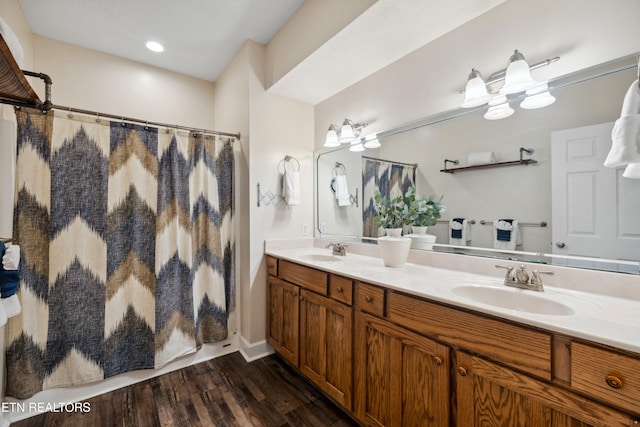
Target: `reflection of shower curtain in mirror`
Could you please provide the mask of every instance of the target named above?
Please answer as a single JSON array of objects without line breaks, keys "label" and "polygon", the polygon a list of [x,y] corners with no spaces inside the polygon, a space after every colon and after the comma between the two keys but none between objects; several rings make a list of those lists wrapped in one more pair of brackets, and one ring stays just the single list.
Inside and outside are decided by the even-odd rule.
[{"label": "reflection of shower curtain in mirror", "polygon": [[216,141],[214,137],[186,133],[77,116],[69,116],[24,109],[16,112],[18,122],[17,191],[14,218],[14,237],[22,248],[20,295],[23,313],[10,319],[7,326],[7,395],[24,399],[44,389],[92,382],[132,370],[157,368],[178,357],[196,351],[202,344],[227,338],[229,315],[234,309],[233,212],[233,150],[231,140]]},{"label": "reflection of shower curtain in mirror", "polygon": [[413,165],[401,164],[378,159],[363,158],[362,168],[363,172],[363,237],[378,237],[378,228],[375,223],[374,195],[377,189],[389,200],[394,197],[404,194],[411,186],[415,185],[415,179],[416,167]]}]

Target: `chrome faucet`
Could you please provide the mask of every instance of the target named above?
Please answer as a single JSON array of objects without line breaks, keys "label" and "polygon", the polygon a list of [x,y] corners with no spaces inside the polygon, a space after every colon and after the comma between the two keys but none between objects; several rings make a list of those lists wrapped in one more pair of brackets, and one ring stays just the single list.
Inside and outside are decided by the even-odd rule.
[{"label": "chrome faucet", "polygon": [[539,274],[546,274],[553,275],[553,271],[546,271],[532,270],[532,276],[530,277],[526,270],[526,266],[522,263],[517,269],[511,266],[494,265],[497,268],[502,268],[507,270],[504,279],[504,285],[517,288],[531,290],[540,292],[544,291],[542,280]]},{"label": "chrome faucet", "polygon": [[346,249],[347,245],[340,243],[332,243],[334,242],[327,244],[327,248],[333,247],[332,253],[333,255],[342,256],[346,256]]}]

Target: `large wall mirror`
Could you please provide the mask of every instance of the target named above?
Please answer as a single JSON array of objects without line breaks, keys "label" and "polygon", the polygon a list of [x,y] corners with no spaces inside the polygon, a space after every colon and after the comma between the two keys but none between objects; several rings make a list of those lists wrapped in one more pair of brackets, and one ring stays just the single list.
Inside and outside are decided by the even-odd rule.
[{"label": "large wall mirror", "polygon": [[[434,250],[640,274],[640,180],[622,178],[623,168],[615,169],[605,168],[602,164],[611,146],[611,128],[620,115],[623,98],[630,86],[638,77],[637,56],[632,55],[548,82],[557,102],[542,109],[527,110],[518,107],[519,101],[514,99],[514,115],[502,120],[485,120],[485,108],[454,110],[378,133],[381,147],[358,152],[349,151],[347,147],[319,150],[316,154],[317,229],[322,236],[375,242],[363,219],[371,208],[370,196],[375,189],[362,172],[374,161],[402,171],[414,171],[417,194],[439,196],[448,209],[436,226],[430,227],[428,233],[437,236]],[[506,218],[518,220],[521,239],[515,250],[496,250],[493,221]],[[535,160],[532,164],[461,170],[445,174],[441,170],[468,166],[469,154],[493,152],[497,162],[517,161],[521,158]],[[470,224],[468,245],[450,245],[451,218],[465,218]],[[334,190],[337,175],[344,175],[350,202],[337,200]],[[445,163],[445,159],[458,161],[457,165]]]}]

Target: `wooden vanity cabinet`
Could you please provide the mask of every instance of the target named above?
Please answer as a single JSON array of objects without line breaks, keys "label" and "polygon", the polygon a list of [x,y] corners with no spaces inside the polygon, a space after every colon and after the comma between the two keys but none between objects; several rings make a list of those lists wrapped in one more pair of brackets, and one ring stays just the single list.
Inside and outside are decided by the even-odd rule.
[{"label": "wooden vanity cabinet", "polygon": [[456,354],[455,372],[456,396],[456,425],[465,427],[492,426],[589,427],[616,427],[636,425],[633,419],[627,415],[549,383],[538,380],[480,357],[475,357],[459,350]]},{"label": "wooden vanity cabinet", "polygon": [[272,266],[268,271],[277,272],[278,277],[269,275],[268,280],[269,311],[267,340],[282,357],[298,368],[300,372],[308,378],[336,402],[351,411],[353,388],[353,337],[352,280],[286,261],[268,257],[267,264]]},{"label": "wooden vanity cabinet", "polygon": [[640,358],[635,355],[592,343],[366,283],[352,280],[286,261],[270,258],[269,263],[269,298],[268,341],[280,355],[365,425],[378,426],[502,426],[589,427],[638,426],[634,416],[640,416]]},{"label": "wooden vanity cabinet", "polygon": [[356,317],[355,376],[355,389],[354,410],[357,418],[365,425],[378,426],[438,426],[445,427],[449,425],[450,403],[450,365],[449,348],[435,341],[411,332],[364,312],[357,312]]}]

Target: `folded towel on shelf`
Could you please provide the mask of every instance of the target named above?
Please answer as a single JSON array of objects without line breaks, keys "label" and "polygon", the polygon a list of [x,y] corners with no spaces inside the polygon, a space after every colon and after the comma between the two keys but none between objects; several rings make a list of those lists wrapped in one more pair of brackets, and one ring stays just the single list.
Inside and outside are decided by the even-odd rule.
[{"label": "folded towel on shelf", "polygon": [[511,219],[501,219],[494,221],[494,249],[515,250],[517,245],[521,245],[518,222]]},{"label": "folded towel on shelf", "polygon": [[495,153],[491,152],[473,152],[468,155],[467,162],[470,165],[480,165],[487,164],[496,163]]},{"label": "folded towel on shelf", "polygon": [[624,99],[620,118],[616,120],[612,132],[612,145],[610,150],[604,163],[605,167],[615,167],[627,165],[633,163],[640,163],[640,87],[637,79],[630,87],[627,92]]},{"label": "folded towel on shelf", "polygon": [[283,175],[282,180],[282,196],[284,200],[289,206],[300,205],[300,188],[299,173],[298,171],[290,170],[285,166]]},{"label": "folded towel on shelf", "polygon": [[339,206],[350,206],[351,204],[346,175],[338,175],[334,178],[333,187],[335,192],[335,196]]},{"label": "folded towel on shelf", "polygon": [[450,234],[449,232],[449,244],[461,246],[466,246],[471,239],[470,234],[469,226],[467,220],[463,218],[454,218],[449,221]]}]

